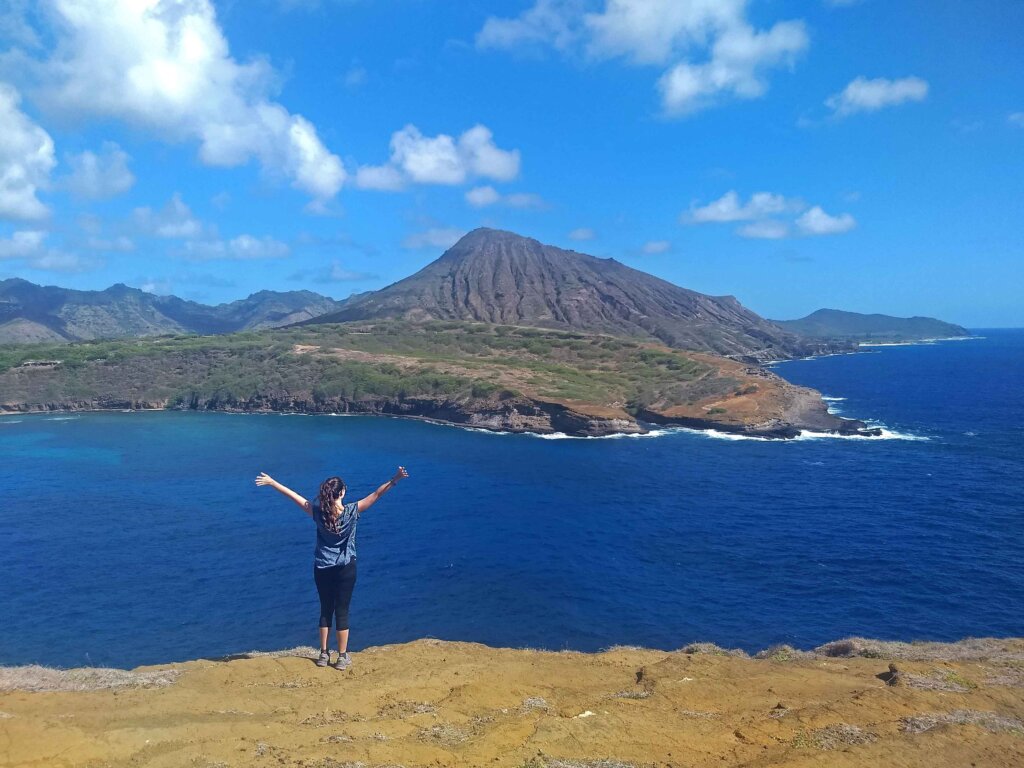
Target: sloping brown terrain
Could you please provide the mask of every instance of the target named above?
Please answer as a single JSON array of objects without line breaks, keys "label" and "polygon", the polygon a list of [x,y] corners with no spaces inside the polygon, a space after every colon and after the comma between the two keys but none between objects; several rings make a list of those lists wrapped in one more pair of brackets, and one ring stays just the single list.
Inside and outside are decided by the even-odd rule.
[{"label": "sloping brown terrain", "polygon": [[746,308],[731,296],[714,297],[688,290],[620,263],[554,247],[510,232],[481,228],[467,234],[439,258],[415,274],[385,288],[349,299],[341,309],[309,321],[326,323],[400,318],[415,321],[432,319],[473,321],[563,329],[658,340],[672,347],[762,361],[810,355],[842,347],[825,342],[811,342],[785,330]]},{"label": "sloping brown terrain", "polygon": [[537,652],[426,640],[354,653],[354,668],[345,672],[315,667],[311,656],[288,654],[220,661],[197,661],[129,672],[114,670],[53,671],[40,668],[0,668],[0,766],[24,768],[227,768],[282,766],[323,768],[455,766],[509,768],[725,768],[732,767],[1011,768],[1024,763],[1024,640],[982,640],[944,646],[840,641],[807,654],[776,647],[753,659],[700,645],[673,652],[623,648],[597,654]]}]

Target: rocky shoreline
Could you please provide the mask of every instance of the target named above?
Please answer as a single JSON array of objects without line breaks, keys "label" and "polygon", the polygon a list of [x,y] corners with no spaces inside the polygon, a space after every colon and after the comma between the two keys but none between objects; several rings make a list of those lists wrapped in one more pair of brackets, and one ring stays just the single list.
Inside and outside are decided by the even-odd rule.
[{"label": "rocky shoreline", "polygon": [[868,428],[862,421],[837,417],[828,413],[826,404],[818,398],[819,408],[812,402],[799,401],[787,418],[778,418],[759,423],[741,424],[708,418],[665,415],[649,409],[638,410],[636,419],[590,414],[563,404],[522,397],[502,400],[475,400],[461,401],[439,398],[367,399],[356,401],[332,399],[317,402],[287,397],[260,397],[242,403],[196,399],[186,403],[109,398],[41,403],[0,403],[0,414],[51,413],[57,412],[187,410],[258,414],[265,413],[324,415],[373,415],[411,418],[444,424],[506,433],[562,434],[573,437],[605,437],[618,434],[639,435],[649,433],[650,427],[674,426],[770,439],[792,439],[806,432],[877,436],[881,430]]}]

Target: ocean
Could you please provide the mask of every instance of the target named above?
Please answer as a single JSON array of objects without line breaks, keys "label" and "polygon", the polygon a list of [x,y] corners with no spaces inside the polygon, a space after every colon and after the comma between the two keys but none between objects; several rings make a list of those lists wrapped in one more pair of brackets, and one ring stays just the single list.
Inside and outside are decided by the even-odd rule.
[{"label": "ocean", "polygon": [[778,364],[777,372],[794,382],[820,389],[837,412],[885,426],[883,439],[821,437],[784,441],[745,439],[681,430],[661,430],[650,436],[579,439],[495,434],[404,419],[174,412],[45,414],[0,417],[0,664],[132,666],[315,643],[318,606],[312,575],[314,525],[295,505],[252,481],[261,470],[310,497],[327,474],[342,474],[354,499],[369,492],[404,464],[412,475],[363,516],[358,529],[359,575],[352,606],[352,649],[429,637],[511,646],[592,651],[618,644],[674,649],[696,640],[753,651],[781,642],[805,648],[850,635],[902,640],[1024,635],[1024,331],[984,330],[973,340],[873,348],[862,353]]}]

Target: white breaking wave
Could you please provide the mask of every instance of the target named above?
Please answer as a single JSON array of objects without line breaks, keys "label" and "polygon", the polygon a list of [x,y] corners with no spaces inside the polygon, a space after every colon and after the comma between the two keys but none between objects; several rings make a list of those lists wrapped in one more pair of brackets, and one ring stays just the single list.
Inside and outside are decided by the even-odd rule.
[{"label": "white breaking wave", "polygon": [[986,338],[979,336],[964,336],[960,337],[952,337],[923,339],[911,341],[893,342],[858,342],[858,346],[863,347],[885,347],[902,346],[933,345],[941,342],[958,341],[968,341]]},{"label": "white breaking wave", "polygon": [[884,440],[929,441],[929,437],[896,431],[880,425],[869,425],[868,429],[879,429],[882,433],[877,436],[852,434],[848,435],[833,433],[802,432],[798,437],[794,438],[795,441],[802,441],[822,439],[842,439],[875,441]]},{"label": "white breaking wave", "polygon": [[796,437],[788,439],[730,433],[713,430],[700,430],[685,428],[679,428],[675,430],[714,439],[736,441],[754,441],[788,443],[809,441],[823,439],[857,440],[866,441],[894,440],[917,441],[929,441],[928,437],[892,430],[882,425],[874,424],[869,424],[868,429],[881,429],[881,434],[877,436],[852,434],[846,435],[835,433],[823,433],[803,431]]},{"label": "white breaking wave", "polygon": [[607,435],[597,436],[575,436],[560,432],[544,434],[532,433],[523,433],[535,438],[551,440],[587,440],[610,439],[635,438],[652,438],[665,436],[674,432],[691,431],[683,428],[673,428],[669,429],[657,429],[651,430],[646,433],[615,433]]},{"label": "white breaking wave", "polygon": [[0,419],[0,424],[13,424],[22,423],[23,419],[9,419],[3,418],[5,419]]},{"label": "white breaking wave", "polygon": [[848,399],[845,397],[838,397],[828,396],[822,395],[821,400],[828,402],[840,402]]}]

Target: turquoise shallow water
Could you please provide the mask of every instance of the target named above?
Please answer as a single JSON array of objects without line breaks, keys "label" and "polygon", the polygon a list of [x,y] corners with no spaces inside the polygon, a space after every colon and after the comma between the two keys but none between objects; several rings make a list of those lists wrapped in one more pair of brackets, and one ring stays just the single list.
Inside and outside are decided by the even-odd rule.
[{"label": "turquoise shallow water", "polygon": [[356,495],[369,492],[402,462],[413,476],[365,516],[359,526],[360,572],[353,602],[353,647],[432,636],[502,645],[592,650],[619,643],[674,648],[698,639],[754,650],[781,641],[805,647],[851,634],[900,639],[954,639],[974,635],[1024,635],[1024,458],[1024,331],[990,331],[974,341],[878,349],[869,353],[781,364],[779,374],[824,391],[845,414],[880,421],[901,440],[820,439],[780,442],[723,439],[679,430],[655,437],[584,440],[497,435],[409,421],[364,417],[252,416],[186,413],[109,413],[2,417],[0,430],[0,663],[101,664],[124,666],[312,643],[318,610],[312,578],[313,526],[297,508],[251,481],[261,469],[309,495],[327,473],[342,473]]}]

